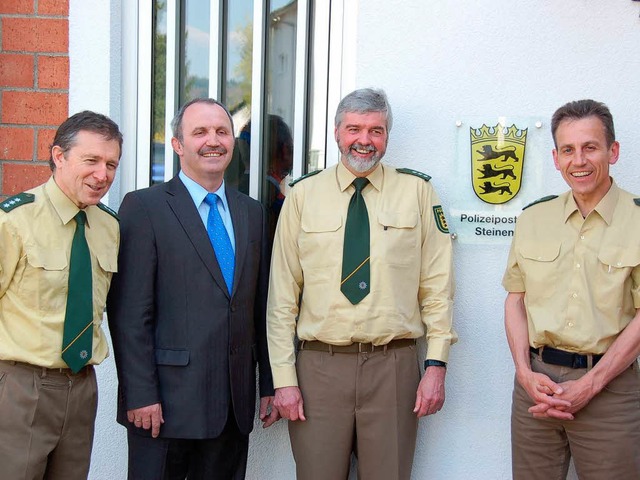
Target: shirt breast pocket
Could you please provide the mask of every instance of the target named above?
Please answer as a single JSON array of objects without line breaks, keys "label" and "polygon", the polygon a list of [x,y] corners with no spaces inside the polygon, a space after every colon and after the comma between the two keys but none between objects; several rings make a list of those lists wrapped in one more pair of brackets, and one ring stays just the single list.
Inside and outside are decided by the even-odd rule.
[{"label": "shirt breast pocket", "polygon": [[40,249],[27,247],[25,267],[20,287],[24,299],[42,311],[54,311],[63,307],[66,303],[66,297],[68,278],[68,258],[63,249]]},{"label": "shirt breast pocket", "polygon": [[343,245],[342,219],[339,214],[331,215],[320,215],[312,214],[303,217],[301,223],[301,232],[299,240],[300,258],[304,269],[330,266],[336,264],[336,259],[335,252],[340,252],[340,259]]},{"label": "shirt breast pocket", "polygon": [[537,242],[523,245],[521,249],[522,262],[521,269],[524,275],[525,285],[527,295],[543,297],[549,297],[557,287],[558,275],[558,261],[560,253],[561,243]]},{"label": "shirt breast pocket", "polygon": [[618,308],[623,305],[624,298],[630,291],[630,287],[626,290],[623,285],[630,277],[634,267],[640,265],[640,246],[603,246],[598,253],[598,262],[596,275],[598,288],[597,287],[596,294],[600,300],[608,304],[615,301]]},{"label": "shirt breast pocket", "polygon": [[384,262],[403,265],[411,264],[419,261],[419,255],[415,252],[420,246],[420,229],[417,228],[418,222],[418,212],[387,212],[382,211],[377,214],[378,223],[382,228],[382,232],[380,233],[382,250],[380,254]]}]

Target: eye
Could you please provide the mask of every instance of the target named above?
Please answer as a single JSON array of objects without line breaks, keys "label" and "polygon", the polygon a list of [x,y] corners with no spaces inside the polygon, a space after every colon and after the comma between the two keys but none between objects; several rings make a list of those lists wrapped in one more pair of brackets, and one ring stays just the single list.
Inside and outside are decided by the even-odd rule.
[{"label": "eye", "polygon": [[565,148],[561,149],[561,153],[565,154],[565,155],[569,154],[573,151],[572,148],[568,147],[563,147]]}]

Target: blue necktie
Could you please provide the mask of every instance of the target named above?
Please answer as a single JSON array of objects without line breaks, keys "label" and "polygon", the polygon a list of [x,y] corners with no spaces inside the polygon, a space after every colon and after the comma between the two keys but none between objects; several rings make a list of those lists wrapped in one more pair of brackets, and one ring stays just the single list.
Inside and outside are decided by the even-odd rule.
[{"label": "blue necktie", "polygon": [[226,284],[230,295],[232,293],[235,263],[234,253],[229,236],[217,207],[218,195],[213,193],[208,193],[204,201],[210,206],[207,223],[207,231]]}]

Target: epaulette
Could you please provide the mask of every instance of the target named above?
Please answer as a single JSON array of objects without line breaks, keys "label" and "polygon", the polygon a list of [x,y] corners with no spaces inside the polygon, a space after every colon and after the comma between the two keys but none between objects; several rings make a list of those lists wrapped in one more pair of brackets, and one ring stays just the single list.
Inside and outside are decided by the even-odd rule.
[{"label": "epaulette", "polygon": [[98,203],[97,206],[100,209],[111,215],[113,217],[119,222],[120,220],[117,214],[114,210],[107,206],[102,203]]},{"label": "epaulette", "polygon": [[545,196],[532,202],[527,205],[522,209],[523,211],[530,207],[539,203],[541,203],[552,200],[558,197],[557,195],[548,195],[550,196]]},{"label": "epaulette", "polygon": [[428,182],[430,181],[431,177],[431,176],[416,170],[405,168],[397,168],[396,171],[400,173],[413,175],[418,177]]},{"label": "epaulette", "polygon": [[640,206],[640,198],[634,198],[634,203],[638,206]]},{"label": "epaulette", "polygon": [[323,170],[316,170],[311,172],[310,172],[294,180],[289,183],[289,187],[292,187],[299,182],[305,179],[315,175],[321,172]]},{"label": "epaulette", "polygon": [[24,192],[11,197],[0,203],[0,209],[5,212],[9,212],[19,206],[34,202],[35,198],[35,195],[30,193],[24,193]]}]

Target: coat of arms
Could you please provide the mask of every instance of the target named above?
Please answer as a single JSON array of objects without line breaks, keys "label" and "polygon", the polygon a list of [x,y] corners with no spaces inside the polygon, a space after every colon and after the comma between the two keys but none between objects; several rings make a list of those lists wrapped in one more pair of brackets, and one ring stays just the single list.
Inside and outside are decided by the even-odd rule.
[{"label": "coat of arms", "polygon": [[471,145],[471,153],[472,183],[475,194],[483,201],[490,204],[503,204],[514,198],[521,188],[527,129],[520,130],[515,124],[508,128],[499,123],[491,128],[484,124],[479,128],[470,127]]}]

